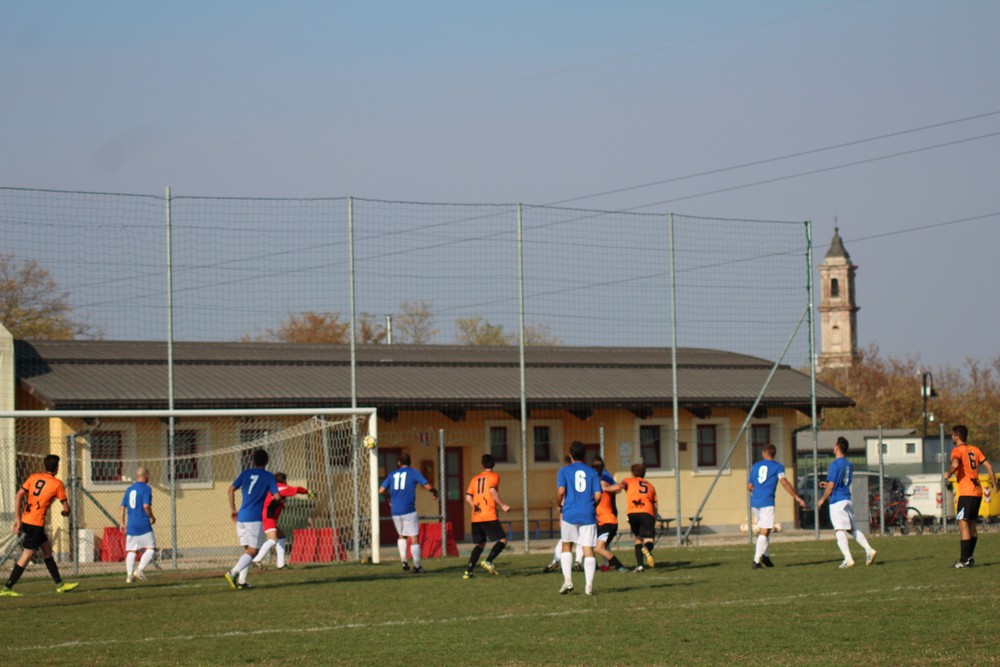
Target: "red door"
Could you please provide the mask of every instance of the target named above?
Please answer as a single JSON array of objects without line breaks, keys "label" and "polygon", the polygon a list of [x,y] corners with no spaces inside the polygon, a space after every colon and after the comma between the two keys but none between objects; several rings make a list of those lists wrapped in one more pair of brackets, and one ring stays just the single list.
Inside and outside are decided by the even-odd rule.
[{"label": "red door", "polygon": [[[380,523],[380,545],[395,544],[398,538],[398,534],[392,521],[391,516],[390,496],[387,492],[380,495],[379,511]],[[389,448],[379,447],[377,451],[378,465],[378,478],[380,482],[386,479],[389,474],[397,469],[398,456],[404,451],[400,448]]]},{"label": "red door", "polygon": [[464,541],[465,493],[466,489],[464,484],[463,471],[463,450],[458,447],[445,447],[445,509],[447,520],[452,525],[452,535],[456,541]]}]

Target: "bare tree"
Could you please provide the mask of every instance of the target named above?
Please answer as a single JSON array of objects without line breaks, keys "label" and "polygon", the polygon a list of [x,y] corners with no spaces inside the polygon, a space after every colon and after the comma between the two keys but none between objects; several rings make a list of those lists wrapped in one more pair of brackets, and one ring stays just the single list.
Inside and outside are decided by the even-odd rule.
[{"label": "bare tree", "polygon": [[516,339],[504,333],[502,325],[493,325],[482,317],[459,318],[455,322],[457,330],[456,340],[459,344],[470,345],[495,346],[512,345]]},{"label": "bare tree", "polygon": [[15,338],[28,339],[71,340],[79,337],[98,338],[101,334],[84,321],[73,318],[73,308],[70,304],[68,292],[60,291],[57,283],[46,269],[31,259],[18,261],[13,253],[1,253],[0,258],[0,321]]},{"label": "bare tree", "polygon": [[319,313],[312,311],[305,311],[298,314],[290,313],[277,329],[269,329],[257,340],[267,340],[294,343],[344,343],[348,341],[349,329],[349,324],[340,320],[340,314],[332,312]]},{"label": "bare tree", "polygon": [[395,319],[395,330],[399,343],[420,344],[430,344],[439,332],[434,326],[432,304],[428,301],[413,301],[400,304],[401,314]]}]

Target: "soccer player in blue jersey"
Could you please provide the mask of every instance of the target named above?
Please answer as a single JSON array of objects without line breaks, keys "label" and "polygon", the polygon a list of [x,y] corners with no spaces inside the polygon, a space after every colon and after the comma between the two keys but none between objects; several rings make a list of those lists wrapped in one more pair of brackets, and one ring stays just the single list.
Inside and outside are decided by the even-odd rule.
[{"label": "soccer player in blue jersey", "polygon": [[[244,552],[233,568],[224,575],[231,587],[235,589],[247,589],[251,587],[246,581],[249,568],[263,540],[262,521],[263,506],[269,492],[276,497],[279,493],[276,480],[273,474],[265,469],[269,461],[268,452],[262,449],[256,449],[253,453],[254,467],[243,470],[228,489],[228,495],[231,517],[236,524],[240,545],[244,547]],[[239,511],[235,509],[235,493],[238,488],[241,492],[242,499]]]},{"label": "soccer player in blue jersey", "polygon": [[428,481],[419,470],[410,467],[411,460],[409,454],[403,453],[397,459],[397,470],[386,477],[379,489],[379,495],[389,491],[391,512],[394,525],[399,536],[397,543],[403,570],[410,570],[407,560],[407,548],[408,546],[413,560],[413,573],[418,574],[424,572],[421,563],[421,547],[418,540],[419,530],[419,518],[415,507],[416,487],[421,486],[431,493],[436,500],[439,496],[438,491]]},{"label": "soccer player in blue jersey", "polygon": [[[125,492],[121,505],[120,525],[126,534],[126,583],[132,583],[134,579],[145,581],[144,571],[155,555],[155,538],[152,527],[156,520],[152,508],[152,490],[148,483],[149,473],[145,467],[137,467],[135,474],[135,481]],[[137,552],[144,551],[136,568]]]},{"label": "soccer player in blue jersey", "polygon": [[816,506],[820,507],[829,499],[831,522],[836,535],[837,543],[844,557],[840,568],[850,568],[855,564],[849,548],[848,533],[852,533],[856,541],[866,550],[866,565],[870,565],[874,562],[877,552],[870,545],[865,535],[856,527],[851,496],[851,484],[853,476],[853,466],[846,456],[850,445],[845,437],[839,437],[834,447],[835,459],[828,469],[827,480],[823,482],[824,494]]},{"label": "soccer player in blue jersey", "polygon": [[593,595],[593,582],[597,566],[594,552],[597,536],[597,522],[596,507],[602,496],[602,489],[598,472],[584,463],[585,447],[581,441],[573,441],[569,451],[573,462],[559,470],[557,478],[559,504],[561,508],[561,536],[563,551],[560,555],[561,568],[564,578],[564,583],[560,590],[560,595],[573,591],[572,574],[573,544],[582,544],[584,552],[585,591],[587,595]]},{"label": "soccer player in blue jersey", "polygon": [[754,464],[749,475],[747,487],[751,494],[751,505],[753,520],[759,529],[752,569],[758,569],[764,566],[774,567],[768,553],[769,535],[775,524],[775,500],[776,490],[779,483],[795,500],[801,507],[805,508],[805,502],[797,493],[785,475],[785,467],[774,459],[777,450],[774,444],[768,443],[763,446],[762,460]]}]

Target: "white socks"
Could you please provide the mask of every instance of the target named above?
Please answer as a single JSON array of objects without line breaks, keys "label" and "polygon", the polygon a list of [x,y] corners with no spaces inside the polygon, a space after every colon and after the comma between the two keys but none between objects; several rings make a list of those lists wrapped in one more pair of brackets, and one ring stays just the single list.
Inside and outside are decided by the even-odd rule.
[{"label": "white socks", "polygon": [[411,555],[413,560],[414,568],[419,568],[421,561],[421,546],[418,544],[413,544],[410,548]]},{"label": "white socks", "polygon": [[756,547],[754,559],[754,562],[759,563],[761,562],[762,557],[766,555],[769,544],[769,536],[759,534],[756,543]]},{"label": "white socks", "polygon": [[573,553],[564,551],[560,555],[561,570],[564,577],[564,583],[571,585],[572,583],[572,573]]},{"label": "white socks", "polygon": [[853,561],[853,558],[850,552],[847,531],[843,530],[836,530],[836,537],[837,543],[844,557],[845,561]]},{"label": "white socks", "polygon": [[250,566],[253,560],[253,557],[246,553],[244,553],[230,572],[234,576],[240,573],[241,579],[241,583],[245,582],[246,571]]},{"label": "white socks", "polygon": [[859,529],[855,529],[854,533],[854,537],[857,542],[865,549],[866,553],[870,553],[871,547],[866,537]]},{"label": "white socks", "polygon": [[279,538],[276,544],[276,563],[278,568],[282,568],[285,566],[286,546],[285,548],[287,538]]},{"label": "white socks", "polygon": [[594,556],[583,557],[583,565],[587,590],[590,590],[592,587],[597,567],[597,560]]},{"label": "white socks", "polygon": [[136,572],[141,575],[144,570],[153,559],[155,555],[155,549],[146,549],[143,553],[140,559],[138,567],[136,570]]},{"label": "white socks", "polygon": [[262,545],[259,550],[257,555],[252,559],[252,562],[258,563],[263,561],[269,552],[271,548],[275,546],[276,542],[272,539],[267,539]]},{"label": "white socks", "polygon": [[405,563],[407,560],[407,540],[404,538],[397,538],[397,545],[399,552],[400,557],[400,561]]},{"label": "white socks", "polygon": [[135,569],[136,555],[136,551],[128,551],[126,557],[126,572],[127,576],[131,577]]}]

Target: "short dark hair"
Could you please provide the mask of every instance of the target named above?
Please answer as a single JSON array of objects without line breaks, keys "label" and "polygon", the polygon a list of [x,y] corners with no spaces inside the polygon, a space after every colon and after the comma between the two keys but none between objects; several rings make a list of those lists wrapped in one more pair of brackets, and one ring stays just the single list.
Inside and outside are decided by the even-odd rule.
[{"label": "short dark hair", "polygon": [[260,467],[264,467],[268,464],[269,460],[269,455],[267,451],[263,449],[256,449],[253,453],[253,461],[256,466]]},{"label": "short dark hair", "polygon": [[845,437],[841,436],[837,438],[835,448],[839,448],[842,452],[846,454],[849,449],[849,442]]},{"label": "short dark hair", "polygon": [[602,469],[605,465],[605,460],[598,454],[593,457],[591,461],[592,467],[597,467],[598,463]]},{"label": "short dark hair", "polygon": [[571,457],[573,461],[583,461],[586,454],[586,449],[582,441],[573,441],[570,446],[569,451]]},{"label": "short dark hair", "polygon": [[401,453],[398,457],[397,462],[397,466],[409,466],[411,463],[411,459],[409,453]]},{"label": "short dark hair", "polygon": [[646,468],[644,464],[640,463],[632,464],[631,469],[632,475],[635,477],[644,477],[646,473]]},{"label": "short dark hair", "polygon": [[769,442],[763,446],[763,451],[767,453],[772,458],[776,455],[777,449],[773,443]]},{"label": "short dark hair", "polygon": [[487,453],[483,455],[481,459],[482,467],[486,469],[492,469],[495,465],[495,459],[492,454]]},{"label": "short dark hair", "polygon": [[57,472],[60,460],[59,456],[54,454],[50,454],[45,456],[43,460],[43,465],[46,471],[53,474]]},{"label": "short dark hair", "polygon": [[964,425],[959,424],[952,427],[952,434],[957,436],[964,442],[966,442],[968,437],[968,428]]},{"label": "short dark hair", "polygon": [[285,473],[283,472],[278,472],[274,474],[277,483],[287,483],[287,477]]}]

